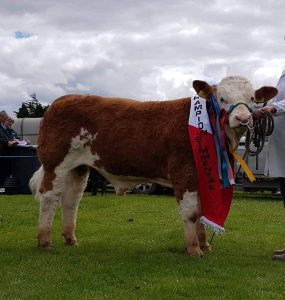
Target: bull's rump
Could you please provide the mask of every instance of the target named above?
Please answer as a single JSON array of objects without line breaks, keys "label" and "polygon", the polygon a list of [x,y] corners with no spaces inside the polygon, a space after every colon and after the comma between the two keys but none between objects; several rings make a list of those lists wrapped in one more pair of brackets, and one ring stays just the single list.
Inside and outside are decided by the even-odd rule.
[{"label": "bull's rump", "polygon": [[98,155],[100,159],[94,163],[96,168],[104,168],[107,172],[119,175],[167,178],[168,158],[175,152],[184,152],[190,149],[187,133],[187,125],[189,114],[189,108],[190,98],[167,101],[158,101],[142,102],[128,99],[110,98],[87,95],[67,95],[56,100],[45,114],[40,129],[38,149],[39,156],[43,164],[53,169],[63,160],[70,150],[72,139],[80,135],[82,129],[86,130],[92,138],[86,145],[91,147],[92,153]]}]

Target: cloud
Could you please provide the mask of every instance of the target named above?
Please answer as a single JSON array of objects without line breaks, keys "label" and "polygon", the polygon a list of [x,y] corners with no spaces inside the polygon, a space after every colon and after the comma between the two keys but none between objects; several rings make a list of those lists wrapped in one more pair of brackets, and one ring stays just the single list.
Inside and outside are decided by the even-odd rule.
[{"label": "cloud", "polygon": [[218,82],[226,75],[241,75],[251,79],[255,88],[264,85],[275,85],[285,65],[284,45],[285,23],[283,15],[285,3],[281,0],[261,2],[256,0],[250,1],[217,0],[195,1],[183,0],[176,2],[168,0],[149,1],[111,0],[102,1],[72,0],[15,1],[13,5],[7,0],[2,0],[1,4],[0,21],[0,57],[1,61],[0,72],[1,85],[0,90],[0,108],[11,112],[19,107],[31,93],[36,92],[38,97],[42,102],[47,103],[66,93],[95,93],[101,95],[127,97],[139,99],[163,99],[187,97],[192,94],[192,79],[204,79]]}]

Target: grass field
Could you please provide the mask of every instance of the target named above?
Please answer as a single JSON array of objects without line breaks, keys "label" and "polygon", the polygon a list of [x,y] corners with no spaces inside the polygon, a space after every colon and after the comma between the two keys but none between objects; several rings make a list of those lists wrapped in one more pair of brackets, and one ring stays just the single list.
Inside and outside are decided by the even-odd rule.
[{"label": "grass field", "polygon": [[285,245],[285,211],[280,200],[267,199],[261,194],[252,198],[241,193],[235,196],[230,216],[227,222],[225,234],[216,236],[213,241],[213,252],[205,255],[202,259],[189,257],[184,253],[183,238],[183,227],[174,198],[167,196],[144,196],[130,195],[126,197],[107,196],[103,197],[93,197],[86,195],[81,203],[78,217],[77,236],[80,245],[76,247],[66,247],[60,234],[60,214],[57,214],[53,232],[54,248],[50,250],[37,249],[35,236],[38,216],[38,203],[30,196],[0,196],[0,299],[285,299],[285,263],[271,261],[272,250]]}]

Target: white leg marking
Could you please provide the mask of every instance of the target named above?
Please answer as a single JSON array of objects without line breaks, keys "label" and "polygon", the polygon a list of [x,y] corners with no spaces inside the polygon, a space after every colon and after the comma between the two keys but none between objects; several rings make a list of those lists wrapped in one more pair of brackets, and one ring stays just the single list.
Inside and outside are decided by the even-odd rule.
[{"label": "white leg marking", "polygon": [[49,247],[51,244],[51,230],[54,217],[56,209],[60,204],[62,195],[64,190],[64,178],[60,177],[56,177],[53,182],[53,189],[43,194],[39,197],[40,203],[39,230],[38,228],[39,233],[38,238],[38,243],[40,247]]},{"label": "white leg marking", "polygon": [[198,198],[197,192],[192,192],[186,191],[183,196],[183,199],[179,201],[179,211],[184,223],[184,232],[185,244],[187,249],[187,253],[192,256],[200,256],[203,254],[199,247],[199,243],[196,231],[196,223],[200,221],[198,219],[199,215],[199,211]]},{"label": "white leg marking", "polygon": [[82,197],[85,188],[87,183],[88,174],[82,176],[78,176],[74,171],[70,171],[65,179],[65,187],[64,194],[62,198],[62,204],[61,208],[62,214],[62,232],[68,245],[72,245],[76,244],[76,239],[75,234],[77,214],[79,203]]},{"label": "white leg marking", "polygon": [[183,219],[183,220],[188,219],[192,216],[193,213],[199,213],[199,209],[197,192],[192,192],[186,191],[183,195],[183,199],[179,201],[179,211]]}]

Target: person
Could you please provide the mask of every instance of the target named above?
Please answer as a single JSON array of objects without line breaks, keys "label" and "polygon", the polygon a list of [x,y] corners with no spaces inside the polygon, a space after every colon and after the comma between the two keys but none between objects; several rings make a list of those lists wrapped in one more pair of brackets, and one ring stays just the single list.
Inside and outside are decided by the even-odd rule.
[{"label": "person", "polygon": [[[8,190],[8,186],[11,187],[11,183],[16,179],[14,170],[13,166],[15,165],[14,161],[13,156],[18,155],[20,148],[16,146],[25,146],[31,143],[28,141],[22,141],[16,132],[12,127],[14,123],[14,119],[6,114],[1,114],[1,111],[0,114],[2,117],[0,125],[0,145],[2,146],[1,159],[0,182],[0,187],[6,189],[6,193]],[[19,163],[17,160],[15,162]],[[12,183],[15,185],[15,182]]]},{"label": "person", "polygon": [[[5,147],[7,146],[7,142],[6,137],[2,136],[1,132],[5,121],[8,116],[6,112],[4,111],[0,111],[0,156],[3,156],[5,153]],[[9,163],[6,159],[0,158],[0,162],[1,166],[0,171],[0,187],[2,187],[4,183],[4,181],[7,175],[7,171],[9,167]]]},{"label": "person", "polygon": [[1,124],[0,127],[0,136],[1,142],[4,146],[5,147],[11,147],[15,146],[20,142],[20,138],[12,127],[14,121],[11,117],[7,116]]},{"label": "person", "polygon": [[[274,117],[274,130],[268,141],[267,161],[269,173],[269,177],[279,178],[280,191],[283,202],[285,207],[285,162],[284,158],[285,148],[285,130],[284,132],[285,124],[285,69],[284,69],[278,82],[276,87],[278,90],[278,94],[272,99],[269,101],[267,106],[260,108],[260,110],[265,110],[271,113]],[[275,250],[273,258],[275,260],[285,261],[285,249]]]},{"label": "person", "polygon": [[[2,130],[5,121],[8,116],[6,112],[4,111],[0,111],[0,134],[1,132],[1,128]],[[6,142],[5,142],[6,140],[3,136],[3,139],[1,133],[0,136],[0,155],[3,155],[4,153],[4,149]]]},{"label": "person", "polygon": [[[9,147],[7,148],[17,146],[21,141],[21,140],[17,133],[12,127],[14,123],[14,119],[9,116],[7,116],[4,121],[4,122],[1,123],[0,128],[0,138],[4,146]],[[31,142],[27,140],[26,139],[25,144],[29,145],[30,143]]]}]

